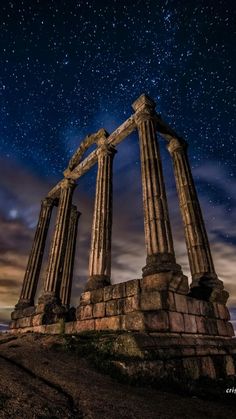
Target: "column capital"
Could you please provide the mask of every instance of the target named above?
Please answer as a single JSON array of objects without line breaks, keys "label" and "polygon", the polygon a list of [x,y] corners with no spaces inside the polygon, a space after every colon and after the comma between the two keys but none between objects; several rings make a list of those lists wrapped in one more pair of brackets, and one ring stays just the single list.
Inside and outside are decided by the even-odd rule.
[{"label": "column capital", "polygon": [[60,187],[61,185],[61,189],[71,189],[76,187],[76,181],[72,179],[66,178],[65,177],[62,181]]},{"label": "column capital", "polygon": [[43,206],[48,207],[52,207],[54,204],[54,199],[49,197],[45,197],[41,202]]},{"label": "column capital", "polygon": [[142,94],[132,105],[133,110],[134,108],[135,114],[135,120],[136,124],[138,124],[145,120],[149,119],[154,117],[155,113],[155,108],[156,104],[148,95],[144,94]]},{"label": "column capital", "polygon": [[188,143],[184,139],[172,137],[169,141],[167,145],[167,148],[170,153],[171,154],[175,152],[186,150],[187,150],[188,146]]},{"label": "column capital", "polygon": [[112,145],[108,144],[103,144],[99,146],[97,150],[97,154],[98,158],[104,156],[109,155],[114,156],[117,152],[117,150]]},{"label": "column capital", "polygon": [[96,140],[95,141],[98,146],[101,145],[102,145],[107,141],[105,140],[109,137],[109,133],[103,128],[102,128],[100,129],[99,129],[96,136]]}]

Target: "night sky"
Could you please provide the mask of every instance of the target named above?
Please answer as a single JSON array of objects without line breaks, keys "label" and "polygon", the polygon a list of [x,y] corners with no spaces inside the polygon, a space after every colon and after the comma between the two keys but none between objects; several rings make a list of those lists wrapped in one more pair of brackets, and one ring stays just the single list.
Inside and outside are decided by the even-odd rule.
[{"label": "night sky", "polygon": [[[60,0],[1,1],[0,65],[0,148],[0,322],[6,322],[19,294],[39,212],[40,201],[60,178],[71,156],[86,135],[103,127],[111,132],[132,114],[131,103],[145,91],[156,101],[158,113],[182,136],[189,142],[189,156],[212,247],[213,256],[219,277],[224,280],[226,289],[231,293],[230,307],[236,307],[235,251],[236,247],[236,147],[234,139],[235,129],[235,44],[235,2],[228,0],[172,0],[160,1],[96,0],[84,1]],[[134,134],[118,146],[114,164],[114,204],[113,265],[112,278],[114,282],[140,277],[145,260],[138,137]],[[82,213],[79,228],[72,302],[76,305],[86,277],[96,174],[96,166],[80,180],[75,196],[75,202]],[[168,199],[177,257],[185,273],[189,274],[182,228],[176,197],[171,160],[166,151],[164,140],[160,140]]]}]

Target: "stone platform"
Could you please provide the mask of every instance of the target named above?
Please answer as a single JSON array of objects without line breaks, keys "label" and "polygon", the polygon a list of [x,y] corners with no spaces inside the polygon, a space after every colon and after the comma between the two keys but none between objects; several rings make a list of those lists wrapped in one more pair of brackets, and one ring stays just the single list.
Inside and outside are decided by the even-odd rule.
[{"label": "stone platform", "polygon": [[13,313],[9,333],[19,333],[32,332],[54,334],[77,335],[92,334],[99,342],[105,331],[109,336],[113,336],[112,341],[114,356],[112,365],[119,370],[121,374],[127,374],[131,377],[141,375],[143,370],[146,378],[153,375],[160,377],[176,374],[183,374],[192,379],[197,379],[202,376],[206,376],[212,379],[235,375],[236,361],[236,341],[228,310],[225,305],[213,302],[198,300],[182,293],[160,288],[160,275],[149,278],[133,280],[82,293],[79,306],[76,310],[71,309],[70,313],[55,309],[50,313],[40,313],[40,306]]},{"label": "stone platform", "polygon": [[39,307],[33,307],[12,313],[12,321],[10,325],[10,330],[17,331],[21,329],[25,331],[32,331],[41,326],[55,325],[65,323],[65,333],[76,333],[81,331],[100,330],[117,330],[159,332],[228,337],[234,336],[234,332],[227,307],[222,304],[203,301],[192,297],[165,289],[157,289],[157,282],[161,278],[157,277],[133,280],[82,293],[80,298],[80,302],[75,315],[72,308],[70,313],[56,309],[45,313],[40,313]]}]

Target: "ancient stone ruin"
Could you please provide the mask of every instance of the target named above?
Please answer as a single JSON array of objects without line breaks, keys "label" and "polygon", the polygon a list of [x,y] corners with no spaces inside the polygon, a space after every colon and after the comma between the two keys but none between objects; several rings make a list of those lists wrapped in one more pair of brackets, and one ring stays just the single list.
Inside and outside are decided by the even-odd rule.
[{"label": "ancient stone ruin", "polygon": [[[136,345],[144,355],[150,350],[154,354],[152,370],[160,374],[160,361],[165,370],[177,368],[188,373],[193,379],[203,375],[213,378],[235,375],[235,348],[234,333],[226,303],[228,294],[215,271],[205,226],[187,155],[187,142],[176,134],[155,111],[155,102],[144,93],[132,105],[134,112],[125,122],[110,135],[103,129],[85,138],[71,159],[62,179],[42,201],[38,224],[23,283],[21,294],[13,312],[10,327],[12,333],[30,331],[48,333],[59,333],[63,324],[63,333],[74,334],[83,331],[103,331],[130,332],[128,345]],[[138,131],[140,148],[145,237],[147,257],[142,272],[142,278],[111,285],[112,184],[112,164],[116,152],[115,147],[134,130]],[[72,202],[77,180],[96,163],[98,164],[95,203],[92,230],[88,280],[76,310],[70,307],[77,225],[80,213]],[[156,133],[164,137],[172,160],[192,279],[190,286],[175,256],[160,154]],[[36,305],[35,298],[53,205],[57,207],[57,215],[42,293]],[[98,147],[83,159],[84,152],[95,143]]]}]

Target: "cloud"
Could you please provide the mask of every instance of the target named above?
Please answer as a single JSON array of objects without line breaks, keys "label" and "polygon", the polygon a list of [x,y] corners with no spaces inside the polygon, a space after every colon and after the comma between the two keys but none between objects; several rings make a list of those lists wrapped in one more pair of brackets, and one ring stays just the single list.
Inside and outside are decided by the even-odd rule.
[{"label": "cloud", "polygon": [[[0,165],[0,175],[4,179],[0,188],[0,195],[5,196],[5,200],[0,202],[0,229],[3,233],[0,239],[0,321],[4,323],[8,321],[10,312],[18,299],[33,238],[40,207],[40,202],[52,185],[52,179],[48,180],[41,178],[12,162],[11,167],[3,159]],[[114,200],[112,254],[112,279],[115,283],[136,278],[140,278],[146,255],[143,222],[140,164],[137,157],[138,145],[130,136],[127,147],[122,144],[118,147],[118,152],[114,162]],[[225,284],[225,288],[231,293],[229,303],[232,307],[236,305],[236,289],[234,281],[235,271],[235,245],[233,240],[235,235],[234,215],[228,216],[225,201],[212,205],[210,194],[199,194],[217,272]],[[79,302],[79,297],[88,276],[88,266],[96,174],[95,167],[92,177],[84,176],[80,181],[74,195],[74,201],[82,214],[79,221],[72,295],[72,304],[77,306]],[[165,179],[177,261],[181,264],[184,272],[190,277],[182,223],[175,189],[171,163],[168,158],[164,158]],[[199,181],[222,189],[227,182],[226,172],[219,171],[216,162],[210,163],[194,170],[194,177]],[[50,240],[53,233],[54,213],[46,246],[44,262],[38,294],[41,288],[47,262]],[[222,193],[230,194],[234,185],[230,184],[229,189],[225,188]],[[13,218],[9,211],[13,209],[17,210]],[[17,174],[17,178],[13,175],[12,171]]]}]

